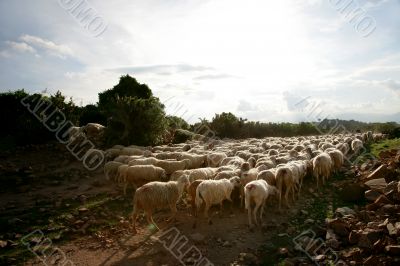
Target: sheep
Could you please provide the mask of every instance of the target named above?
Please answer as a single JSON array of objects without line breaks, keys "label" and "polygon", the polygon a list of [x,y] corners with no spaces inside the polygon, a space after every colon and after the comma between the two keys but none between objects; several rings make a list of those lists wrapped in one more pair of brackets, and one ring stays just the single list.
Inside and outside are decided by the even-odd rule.
[{"label": "sheep", "polygon": [[124,194],[126,194],[126,188],[129,182],[131,184],[136,188],[137,188],[149,182],[154,181],[165,181],[167,176],[165,170],[159,167],[151,165],[143,165],[129,166],[121,165],[118,170],[121,178],[124,183],[125,183],[124,188]]},{"label": "sheep", "polygon": [[175,181],[178,180],[179,177],[183,175],[187,175],[189,176],[192,170],[178,170],[176,171],[170,175],[170,179],[171,181]]},{"label": "sheep", "polygon": [[279,210],[281,209],[282,195],[284,192],[284,197],[286,205],[287,206],[289,206],[288,197],[289,193],[292,192],[294,184],[294,178],[293,180],[291,169],[287,167],[283,166],[279,166],[276,171],[276,176],[275,174],[276,182],[276,186],[279,192]]},{"label": "sheep", "polygon": [[120,155],[114,159],[114,161],[119,162],[126,164],[128,164],[130,161],[135,160],[142,158],[142,156],[134,156],[124,155]]},{"label": "sheep", "polygon": [[104,165],[104,173],[107,180],[110,180],[110,177],[115,180],[117,180],[116,179],[118,175],[118,167],[122,165],[123,165],[123,163],[112,161],[108,162]]},{"label": "sheep", "polygon": [[214,180],[224,179],[228,179],[234,176],[240,176],[240,171],[241,173],[240,169],[236,169],[238,170],[222,171],[216,174],[216,177],[215,175]]},{"label": "sheep", "polygon": [[133,201],[133,211],[132,215],[133,227],[133,232],[136,233],[136,220],[140,210],[143,209],[145,213],[148,224],[152,224],[159,230],[158,226],[156,224],[153,219],[152,214],[156,209],[161,208],[169,207],[172,213],[171,217],[167,220],[173,220],[175,217],[177,212],[176,203],[180,198],[183,192],[189,185],[189,181],[187,176],[183,175],[176,181],[163,182],[155,181],[146,184],[136,190]]},{"label": "sheep", "polygon": [[254,168],[256,164],[256,159],[254,157],[250,157],[247,161],[249,163],[250,167],[250,168]]},{"label": "sheep", "polygon": [[335,149],[336,150],[329,151],[328,154],[330,155],[332,162],[333,171],[336,173],[338,171],[339,171],[342,166],[344,162],[344,157],[343,153],[339,150]]},{"label": "sheep", "polygon": [[218,167],[223,159],[224,159],[228,156],[224,153],[212,153],[207,155],[207,165],[210,167]]},{"label": "sheep", "polygon": [[125,147],[121,150],[120,154],[123,155],[144,155],[144,151],[140,149],[136,148]]},{"label": "sheep", "polygon": [[266,170],[264,170],[259,172],[257,176],[257,180],[261,179],[265,180],[268,184],[272,186],[276,186],[276,182],[275,173],[276,169],[274,168]]},{"label": "sheep", "polygon": [[193,169],[189,175],[189,179],[191,183],[192,182],[199,179],[211,179],[215,176],[217,169],[218,168],[213,168],[207,167],[209,168],[205,168]]},{"label": "sheep", "polygon": [[131,160],[127,163],[131,166],[140,165],[155,165],[157,164],[159,160],[153,157],[150,157],[146,158],[139,158]]},{"label": "sheep", "polygon": [[257,168],[253,168],[247,171],[242,171],[241,177],[240,180],[241,186],[240,190],[241,204],[240,203],[241,209],[244,205],[244,186],[248,183],[257,179],[257,176],[259,172],[259,169]]},{"label": "sheep", "polygon": [[209,224],[213,224],[212,223],[211,219],[208,219],[208,211],[211,206],[215,204],[220,204],[220,209],[222,212],[222,204],[223,200],[227,199],[227,200],[231,201],[231,194],[234,188],[240,186],[240,178],[236,176],[229,179],[213,180],[205,180],[200,183],[196,190],[196,199],[195,199],[197,208],[198,210],[204,201],[205,206],[204,211],[204,216],[208,221]]},{"label": "sheep", "polygon": [[356,154],[360,153],[359,152],[363,147],[363,143],[362,141],[358,139],[354,139],[351,143],[351,147],[354,153]]},{"label": "sheep", "polygon": [[[249,227],[252,228],[253,226],[251,217],[253,212],[255,224],[259,224],[257,220],[257,212],[261,206],[260,217],[260,223],[262,220],[262,218],[266,201],[270,195],[278,195],[279,197],[279,192],[277,188],[268,184],[265,180],[261,179],[259,180],[252,181],[245,185],[244,189],[245,193],[245,207],[248,211],[248,217]],[[255,206],[252,213],[251,206],[251,202],[255,202]]]},{"label": "sheep", "polygon": [[180,160],[186,159],[190,160],[190,164],[189,169],[193,169],[200,168],[204,166],[206,161],[206,155],[200,155],[194,154],[182,153],[176,157]]},{"label": "sheep", "polygon": [[160,167],[164,169],[168,175],[170,175],[176,171],[180,170],[184,170],[188,168],[189,168],[190,164],[191,164],[190,160],[186,159],[179,161],[178,161],[158,160],[154,165]]},{"label": "sheep", "polygon": [[187,190],[190,198],[190,202],[192,210],[192,215],[196,217],[197,216],[196,199],[196,192],[197,188],[202,181],[205,181],[201,179],[197,180],[196,180],[191,183],[190,184]]},{"label": "sheep", "polygon": [[325,177],[327,180],[330,176],[331,171],[332,167],[332,161],[330,155],[324,152],[315,157],[313,160],[313,174],[316,179],[317,185],[317,189],[319,186],[319,178],[322,177],[322,181],[324,185],[325,183]]}]

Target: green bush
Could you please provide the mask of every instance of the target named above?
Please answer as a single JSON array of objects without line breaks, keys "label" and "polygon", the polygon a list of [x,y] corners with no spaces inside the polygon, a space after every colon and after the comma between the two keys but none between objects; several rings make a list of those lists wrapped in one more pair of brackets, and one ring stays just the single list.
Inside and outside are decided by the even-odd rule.
[{"label": "green bush", "polygon": [[194,135],[194,133],[187,130],[181,129],[177,129],[175,132],[174,136],[173,141],[174,144],[181,143],[183,143],[187,141],[192,139]]}]

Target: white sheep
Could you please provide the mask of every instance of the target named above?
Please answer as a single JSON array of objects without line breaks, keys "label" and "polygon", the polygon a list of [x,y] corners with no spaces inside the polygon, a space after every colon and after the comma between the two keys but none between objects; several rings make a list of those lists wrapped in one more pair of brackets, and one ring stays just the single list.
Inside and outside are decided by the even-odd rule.
[{"label": "white sheep", "polygon": [[207,165],[210,167],[218,167],[223,159],[224,159],[228,156],[224,153],[219,153],[215,152],[207,155]]},{"label": "white sheep", "polygon": [[[253,226],[251,217],[253,212],[254,221],[257,225],[259,224],[257,220],[257,212],[261,206],[260,217],[260,223],[262,220],[262,218],[266,201],[270,195],[278,195],[279,197],[279,192],[277,188],[268,184],[265,180],[261,179],[258,180],[252,181],[247,184],[244,189],[245,193],[245,207],[248,211],[248,217],[249,227],[252,228]],[[251,205],[252,201],[256,204],[252,212]]]},{"label": "white sheep", "polygon": [[276,181],[275,174],[276,170],[275,168],[271,168],[271,169],[260,171],[257,176],[257,180],[262,179],[266,181],[269,185],[276,186]]},{"label": "white sheep", "polygon": [[283,166],[282,166],[277,167],[277,168],[275,176],[276,180],[276,186],[279,192],[279,209],[281,209],[282,196],[284,193],[284,197],[286,205],[287,206],[289,206],[289,202],[288,197],[290,192],[293,192],[293,187],[295,183],[295,181],[293,178],[292,173],[290,168]]},{"label": "white sheep", "polygon": [[216,174],[214,178],[215,180],[224,179],[228,179],[235,176],[240,176],[240,171],[241,173],[240,169],[235,169],[237,170],[232,170],[222,171]]},{"label": "white sheep", "polygon": [[125,183],[124,188],[124,194],[126,194],[126,188],[128,184],[132,184],[135,189],[149,182],[154,181],[165,181],[167,176],[165,170],[159,167],[151,165],[143,165],[129,166],[123,165],[118,168],[120,179]]},{"label": "white sheep", "polygon": [[179,161],[178,161],[158,160],[155,164],[155,166],[163,168],[166,172],[168,176],[169,175],[179,170],[184,170],[189,168],[191,164],[190,160],[186,159]]},{"label": "white sheep", "polygon": [[313,174],[316,179],[317,185],[317,189],[319,186],[319,179],[322,178],[322,181],[324,185],[325,183],[325,179],[328,179],[330,176],[332,168],[332,161],[330,155],[324,152],[315,157],[313,160]]},{"label": "white sheep", "polygon": [[363,143],[362,141],[358,139],[354,139],[351,143],[351,147],[354,153],[356,154],[360,153],[359,152],[363,147]]},{"label": "white sheep", "polygon": [[119,162],[114,161],[110,161],[110,162],[105,163],[104,168],[104,173],[107,180],[110,180],[110,178],[117,180],[118,172],[118,167],[124,164]]},{"label": "white sheep", "polygon": [[332,169],[335,173],[339,171],[342,166],[344,162],[344,157],[343,153],[339,150],[335,149],[328,152],[329,156],[330,155],[332,162]]},{"label": "white sheep", "polygon": [[153,224],[159,231],[158,227],[153,219],[152,215],[155,210],[161,208],[169,207],[172,213],[171,217],[168,219],[170,220],[174,219],[176,215],[177,211],[176,204],[180,198],[183,192],[190,184],[187,176],[183,174],[177,181],[161,182],[156,181],[148,183],[142,186],[136,190],[133,201],[133,211],[132,216],[133,226],[133,230],[136,234],[136,220],[140,210],[144,210],[148,224]]},{"label": "white sheep", "polygon": [[207,218],[210,224],[212,223],[211,219],[208,219],[208,211],[211,206],[216,204],[220,204],[220,208],[222,212],[222,204],[225,199],[231,201],[231,194],[234,188],[240,186],[240,178],[236,176],[229,179],[213,180],[205,180],[200,183],[196,190],[196,205],[199,210],[204,201],[205,206],[204,211],[204,217]]},{"label": "white sheep", "polygon": [[185,153],[181,153],[178,157],[179,160],[183,160],[186,159],[190,160],[190,164],[189,169],[193,169],[200,168],[204,166],[206,162],[206,155],[202,155]]},{"label": "white sheep", "polygon": [[196,180],[202,179],[206,180],[207,179],[213,179],[217,171],[217,168],[214,168],[208,167],[206,168],[200,168],[191,170],[189,177],[190,182],[192,182]]}]

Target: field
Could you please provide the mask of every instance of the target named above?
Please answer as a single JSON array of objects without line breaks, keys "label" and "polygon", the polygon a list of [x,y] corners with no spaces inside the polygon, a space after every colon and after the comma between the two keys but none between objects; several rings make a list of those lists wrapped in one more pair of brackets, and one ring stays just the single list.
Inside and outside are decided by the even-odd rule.
[{"label": "field", "polygon": [[[311,263],[306,254],[294,249],[296,236],[308,230],[315,232],[324,232],[325,218],[333,218],[336,208],[345,206],[359,208],[355,205],[363,202],[344,201],[340,191],[349,184],[354,183],[355,174],[354,167],[347,166],[332,177],[324,187],[317,190],[313,179],[306,176],[300,198],[288,209],[278,210],[274,201],[269,204],[261,226],[250,231],[247,222],[247,212],[235,203],[233,212],[229,212],[230,202],[225,202],[222,214],[215,205],[211,210],[213,221],[212,226],[201,220],[196,229],[192,228],[195,218],[191,215],[186,196],[178,204],[178,215],[175,221],[171,223],[165,222],[170,213],[165,210],[156,213],[155,220],[161,231],[147,225],[146,220],[141,216],[138,223],[138,234],[132,234],[130,216],[132,209],[132,189],[124,196],[120,185],[105,179],[102,168],[95,171],[88,171],[65,150],[62,145],[55,143],[46,145],[28,147],[12,152],[6,152],[2,154],[1,174],[2,180],[0,233],[2,246],[0,262],[8,264],[18,264],[33,265],[42,263],[41,259],[49,260],[54,259],[57,264],[64,260],[61,255],[46,257],[40,254],[46,254],[46,246],[36,244],[45,238],[51,240],[51,247],[62,250],[67,259],[78,265],[180,265],[180,261],[188,265],[193,265],[193,258],[187,257],[176,259],[177,251],[162,245],[163,234],[169,230],[177,230],[176,236],[187,238],[189,242],[182,246],[182,250],[194,246],[200,251],[202,256],[216,265],[251,265],[255,264],[270,265],[295,257],[306,263]],[[384,147],[388,150],[397,145],[398,140],[386,140],[371,146],[372,152],[376,153]]]}]

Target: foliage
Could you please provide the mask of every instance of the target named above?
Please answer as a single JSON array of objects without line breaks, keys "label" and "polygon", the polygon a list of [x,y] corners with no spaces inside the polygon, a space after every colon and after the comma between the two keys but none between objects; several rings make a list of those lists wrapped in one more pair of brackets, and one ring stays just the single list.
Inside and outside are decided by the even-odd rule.
[{"label": "foliage", "polygon": [[388,139],[375,143],[371,144],[370,147],[371,152],[374,156],[379,157],[379,153],[386,150],[399,149],[400,149],[400,138],[396,138],[394,139]]},{"label": "foliage", "polygon": [[181,118],[176,116],[171,116],[170,115],[166,116],[166,117],[168,125],[168,128],[172,130],[181,129],[187,130],[189,129],[189,125],[185,120]]},{"label": "foliage", "polygon": [[108,144],[121,144],[126,145],[130,144],[147,145],[157,144],[162,142],[162,138],[167,126],[165,116],[164,107],[156,97],[151,97],[147,99],[142,99],[135,97],[116,97],[113,107],[108,114],[108,121],[106,133],[106,136]]},{"label": "foliage", "polygon": [[174,136],[173,141],[174,144],[179,143],[183,143],[187,141],[187,140],[191,140],[194,134],[193,132],[187,130],[181,129],[177,129],[175,132]]}]

